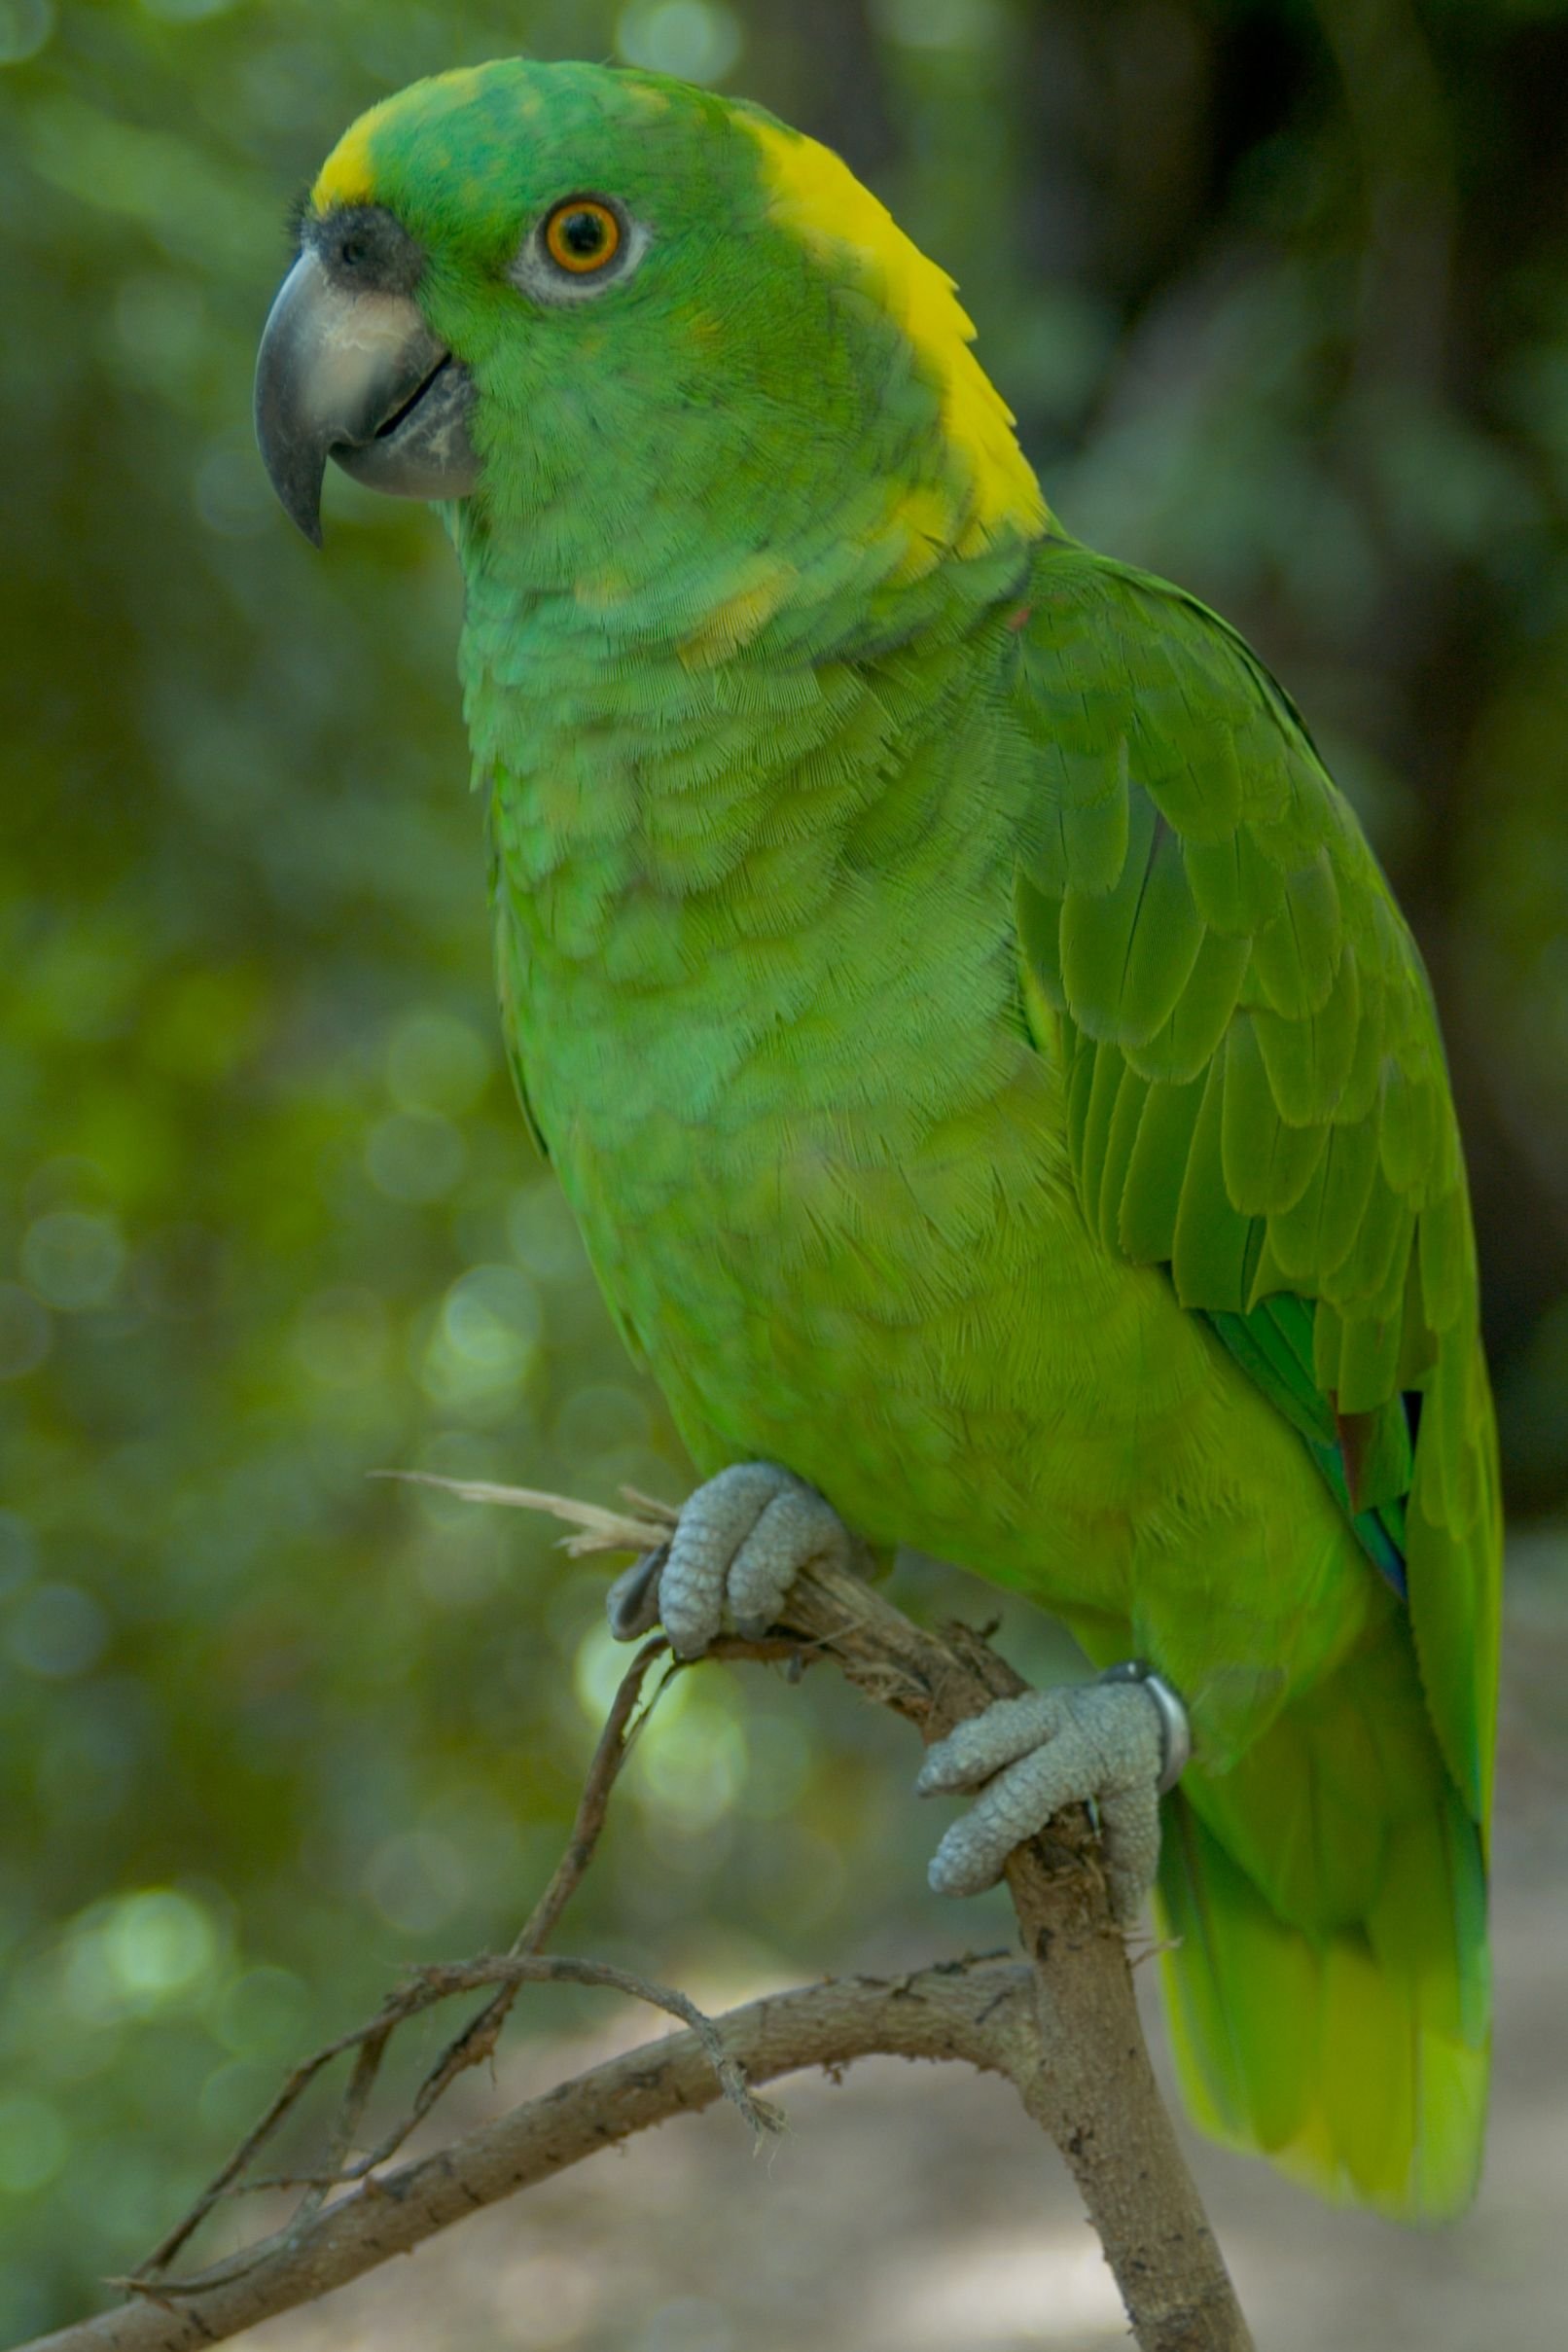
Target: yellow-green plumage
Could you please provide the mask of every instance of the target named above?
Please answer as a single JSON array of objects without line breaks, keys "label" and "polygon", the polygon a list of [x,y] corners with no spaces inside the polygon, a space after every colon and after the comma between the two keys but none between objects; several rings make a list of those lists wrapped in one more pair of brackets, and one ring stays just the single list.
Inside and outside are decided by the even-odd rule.
[{"label": "yellow-green plumage", "polygon": [[[317,187],[317,206],[384,204],[430,254],[420,306],[476,382],[481,486],[451,512],[469,592],[463,666],[477,774],[489,802],[499,974],[519,1082],[621,1325],[664,1390],[700,1469],[760,1457],[788,1464],[874,1542],[945,1553],[1058,1612],[1096,1660],[1147,1657],[1187,1698],[1198,1755],[1167,1807],[1161,1888],[1177,2049],[1198,2115],[1322,2188],[1408,2215],[1450,2212],[1470,2194],[1479,2158],[1487,2044],[1483,1869],[1496,1643],[1497,1484],[1462,1167],[1431,1000],[1415,950],[1358,829],[1282,694],[1227,626],[1178,591],[1079,549],[1048,517],[943,284],[834,160],[755,113],[650,78],[512,64],[414,89],[352,132]],[[641,266],[599,303],[528,307],[503,265],[541,209],[576,188],[609,191],[653,228]]]}]

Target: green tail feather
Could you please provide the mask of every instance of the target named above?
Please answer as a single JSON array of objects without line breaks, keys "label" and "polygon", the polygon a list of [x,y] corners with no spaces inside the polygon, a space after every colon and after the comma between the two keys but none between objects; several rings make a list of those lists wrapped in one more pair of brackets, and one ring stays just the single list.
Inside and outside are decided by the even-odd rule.
[{"label": "green tail feather", "polygon": [[[1167,1801],[1158,1898],[1163,1931],[1176,1942],[1164,1962],[1177,2064],[1196,2120],[1217,2138],[1262,2154],[1319,2193],[1365,2203],[1402,2221],[1440,2221],[1461,2210],[1473,2195],[1480,2161],[1489,2046],[1484,1871],[1479,1835],[1427,1737],[1424,1806],[1407,1777],[1416,1740],[1385,1740],[1386,1722],[1372,1731],[1385,1787],[1362,1789],[1362,1835],[1343,1839],[1344,1750],[1356,1759],[1406,1645],[1398,1634],[1358,1655],[1328,1689],[1282,1718],[1277,1736],[1304,1764],[1310,1835],[1303,1843],[1301,1819],[1281,1822],[1279,1778],[1257,1752],[1221,1780],[1195,1774]],[[1377,1800],[1392,1793],[1392,1815]]]}]

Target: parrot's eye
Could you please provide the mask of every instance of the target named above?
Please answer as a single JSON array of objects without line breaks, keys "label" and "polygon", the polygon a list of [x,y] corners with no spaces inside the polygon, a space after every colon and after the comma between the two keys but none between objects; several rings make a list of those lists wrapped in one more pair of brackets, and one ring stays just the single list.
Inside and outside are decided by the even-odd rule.
[{"label": "parrot's eye", "polygon": [[556,307],[591,301],[623,283],[638,268],[652,242],[652,230],[614,197],[578,192],[557,201],[529,228],[507,272],[513,284],[536,304]]},{"label": "parrot's eye", "polygon": [[575,196],[554,206],[544,225],[544,243],[549,256],[558,267],[577,277],[603,269],[615,259],[623,240],[621,222],[609,205],[594,197]]}]

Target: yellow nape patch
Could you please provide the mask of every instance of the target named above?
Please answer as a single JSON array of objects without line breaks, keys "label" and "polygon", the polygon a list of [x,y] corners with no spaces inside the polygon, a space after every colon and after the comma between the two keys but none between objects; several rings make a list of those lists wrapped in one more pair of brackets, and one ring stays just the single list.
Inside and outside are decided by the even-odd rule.
[{"label": "yellow nape patch", "polygon": [[750,116],[739,117],[764,149],[772,189],[771,210],[813,253],[829,261],[844,252],[863,264],[888,313],[909,339],[939,386],[943,429],[950,445],[966,461],[973,480],[973,498],[955,544],[961,554],[979,553],[1004,525],[1030,535],[1044,528],[1049,517],[1036,477],[1016,441],[1013,414],[980,366],[971,347],[976,330],[957,298],[954,282],[903,233],[886,209],[832,151],[799,133]]}]

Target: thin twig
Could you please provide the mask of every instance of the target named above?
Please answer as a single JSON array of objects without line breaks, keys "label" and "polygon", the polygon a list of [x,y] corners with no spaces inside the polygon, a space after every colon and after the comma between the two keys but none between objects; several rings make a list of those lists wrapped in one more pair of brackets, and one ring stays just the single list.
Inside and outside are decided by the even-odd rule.
[{"label": "thin twig", "polygon": [[[618,1991],[677,2017],[695,2034],[725,2098],[732,2104],[759,2141],[784,2130],[783,2112],[752,2092],[742,2063],[727,2049],[716,2023],[685,1994],[617,1966],[557,1955],[506,1953],[481,1956],[470,1961],[427,1964],[415,1971],[409,1983],[407,2016],[457,1994],[498,1984],[515,1991],[527,1982],[565,1982]],[[250,2274],[273,2245],[303,2246],[330,2191],[365,2185],[368,2171],[363,2160],[344,2170],[328,2169],[303,2175],[279,2174],[233,2184],[238,2192],[304,2186],[311,2192],[276,2239],[247,2249],[191,2278],[150,2277],[143,2270],[115,2283],[159,2303],[207,2293],[216,2284],[230,2284]]]},{"label": "thin twig", "polygon": [[642,1715],[636,1713],[648,1670],[668,1649],[662,1637],[659,1635],[642,1644],[621,1680],[595,1748],[567,1844],[551,1879],[510,1949],[517,1953],[541,1949],[585,1876],[605,1823],[611,1794],[617,1778],[666,1686],[662,1680]]},{"label": "thin twig", "polygon": [[372,2041],[400,2024],[411,2013],[396,1995],[369,2022],[352,2028],[326,2045],[294,2068],[259,2119],[190,2208],[136,2268],[129,2283],[147,2284],[173,2260],[219,2202],[223,2200],[315,2080],[338,2057]]},{"label": "thin twig", "polygon": [[783,2116],[775,2106],[753,2097],[738,2062],[727,2056],[721,2036],[710,2018],[686,1994],[611,1964],[585,1961],[569,1957],[517,1952],[461,1963],[434,1963],[420,1969],[420,1978],[441,1996],[492,1984],[518,1986],[531,1981],[560,1981],[618,1990],[680,2018],[696,2036],[714,2068],[722,2089],[759,2140],[783,2130]]},{"label": "thin twig", "polygon": [[[586,1873],[605,1822],[611,1791],[636,1737],[665,1686],[661,1683],[640,1717],[635,1712],[647,1672],[667,1647],[660,1636],[644,1644],[622,1679],[598,1742],[568,1841],[552,1878],[509,1950],[514,1956],[537,1952],[548,1939]],[[509,1978],[495,1978],[502,1987],[450,2041],[421,2082],[410,2107],[356,2163],[346,2177],[363,2177],[389,2160],[459,2075],[492,2058],[503,2025],[527,1976],[519,1972]]]},{"label": "thin twig", "polygon": [[554,1493],[478,1480],[460,1480],[431,1473],[388,1469],[370,1473],[371,1477],[425,1485],[446,1492],[461,1500],[540,1512],[567,1521],[578,1529],[577,1535],[561,1539],[562,1547],[573,1557],[605,1550],[648,1550],[664,1542],[679,1516],[676,1509],[629,1489],[624,1490],[646,1515],[640,1518]]},{"label": "thin twig", "polygon": [[362,2042],[329,2138],[323,2180],[310,2187],[295,2219],[295,2227],[312,2218],[324,2202],[328,2188],[340,2170],[356,2139],[394,2030],[391,2025]]},{"label": "thin twig", "polygon": [[[450,2042],[422,2081],[410,2106],[371,2150],[344,2166],[394,2031],[445,1994],[432,1994],[416,1980],[394,1993],[372,2019],[331,2041],[293,2070],[267,2110],[190,2208],[124,2283],[137,2292],[151,2292],[161,2285],[169,2265],[219,2203],[259,2185],[250,2175],[252,2164],[325,2069],[351,2049],[356,2060],[332,2130],[326,2162],[301,2181],[308,2192],[289,2227],[310,2222],[329,2189],[367,2177],[396,2153],[458,2075],[489,2057],[523,1978],[509,1981]],[[604,1824],[611,1792],[642,1721],[634,1718],[649,1668],[667,1649],[661,1637],[643,1644],[623,1677],[600,1735],[565,1849],[542,1896],[511,1948],[514,1954],[537,1951],[553,1930],[586,1872]],[[267,2183],[275,2187],[290,2176],[273,2174]]]}]

